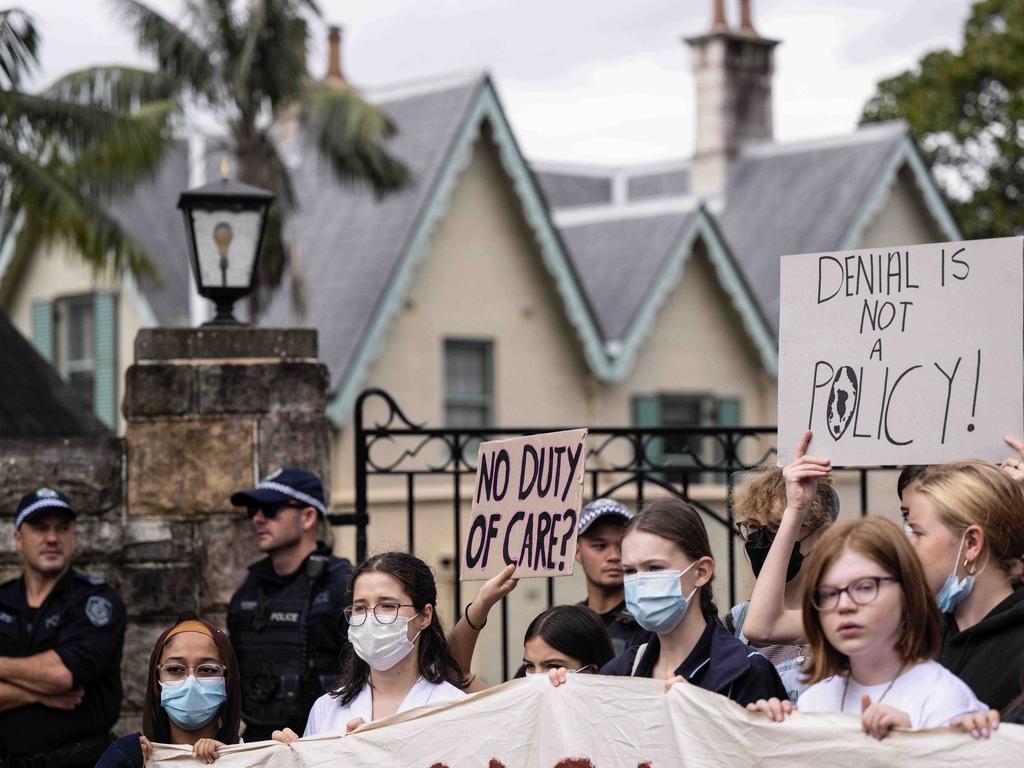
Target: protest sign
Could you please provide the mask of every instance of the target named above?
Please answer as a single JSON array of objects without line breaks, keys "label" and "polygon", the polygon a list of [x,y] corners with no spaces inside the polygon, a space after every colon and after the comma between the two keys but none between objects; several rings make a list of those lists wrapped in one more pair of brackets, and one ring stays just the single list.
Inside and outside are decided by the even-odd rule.
[{"label": "protest sign", "polygon": [[[517,680],[445,705],[419,708],[365,725],[346,737],[340,733],[300,739],[288,746],[273,741],[221,747],[215,768],[380,768],[519,768],[526,765],[541,768],[788,768],[811,765],[817,768],[862,768],[866,766],[899,766],[903,768],[940,768],[1017,765],[1024,748],[1024,726],[1003,724],[988,740],[973,740],[969,735],[945,729],[913,732],[895,731],[880,742],[864,733],[858,716],[830,714],[794,714],[781,724],[751,713],[725,697],[687,684],[676,685],[665,695],[663,680],[579,674],[555,689],[546,678]],[[202,764],[191,756],[192,747],[156,745],[150,768],[198,768]]]},{"label": "protest sign", "polygon": [[830,458],[835,466],[930,464],[968,458],[1001,459],[1006,456],[1003,434],[1024,435],[1024,237],[866,249],[844,252],[783,256],[781,267],[779,410],[779,465],[787,464],[804,429],[815,432],[809,453]]},{"label": "protest sign", "polygon": [[517,577],[571,575],[575,561],[576,531],[582,501],[587,429],[579,429],[482,443],[479,448],[472,511],[462,539],[460,559],[460,580],[475,580],[489,578],[510,564],[517,563]]}]

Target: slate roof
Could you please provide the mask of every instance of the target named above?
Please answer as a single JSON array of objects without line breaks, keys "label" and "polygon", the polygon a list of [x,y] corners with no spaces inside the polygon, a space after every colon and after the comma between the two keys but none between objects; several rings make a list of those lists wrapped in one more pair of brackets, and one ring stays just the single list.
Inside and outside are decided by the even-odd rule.
[{"label": "slate roof", "polygon": [[321,162],[315,148],[305,141],[298,148],[298,167],[291,170],[300,209],[289,223],[288,235],[299,249],[300,274],[304,275],[308,312],[300,319],[291,310],[289,278],[259,321],[263,326],[304,324],[318,328],[321,359],[328,364],[334,387],[346,373],[368,331],[375,311],[398,268],[413,230],[430,199],[430,193],[485,80],[482,75],[442,89],[395,98],[372,99],[399,125],[399,132],[388,148],[409,166],[416,181],[411,188],[378,201],[366,188],[343,187],[335,182],[332,171]]},{"label": "slate roof", "polygon": [[610,204],[612,200],[612,187],[611,174],[604,176],[564,173],[553,171],[535,171],[534,175],[550,208],[560,208],[604,204]]},{"label": "slate roof", "polygon": [[692,222],[695,212],[628,218],[561,226],[560,231],[603,334],[606,340],[622,340],[630,325],[662,270],[672,251]]},{"label": "slate roof", "polygon": [[106,436],[112,433],[95,415],[90,405],[82,402],[77,394],[14,326],[5,313],[0,312],[0,378],[0,438]]},{"label": "slate roof", "polygon": [[848,136],[832,140],[773,145],[755,145],[745,150],[731,171],[725,194],[725,209],[716,217],[726,240],[777,335],[779,311],[779,260],[782,255],[840,250],[853,223],[864,208],[895,153],[899,151],[906,134],[905,124],[896,122],[862,128]]}]

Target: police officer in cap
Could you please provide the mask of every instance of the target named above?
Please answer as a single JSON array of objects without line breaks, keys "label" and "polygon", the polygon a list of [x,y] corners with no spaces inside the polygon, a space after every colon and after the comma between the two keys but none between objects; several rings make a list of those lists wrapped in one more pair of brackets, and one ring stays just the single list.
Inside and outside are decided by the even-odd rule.
[{"label": "police officer in cap", "polygon": [[352,572],[351,562],[333,555],[329,546],[317,537],[322,525],[327,526],[323,487],[317,476],[301,469],[284,468],[268,476],[253,489],[239,492],[230,497],[234,506],[245,506],[260,550],[269,556],[251,566],[247,579],[229,603],[228,630],[240,664],[243,715],[246,742],[270,738],[273,730],[288,727],[301,734],[314,701],[334,684],[340,672],[340,653],[344,636],[338,626]]},{"label": "police officer in cap", "polygon": [[582,566],[586,579],[587,599],[578,603],[592,609],[602,620],[608,629],[616,656],[628,648],[648,641],[652,635],[638,624],[626,608],[623,581],[624,577],[621,559],[621,545],[625,525],[635,514],[620,502],[607,498],[597,498],[585,505],[580,514],[576,559]]},{"label": "police officer in cap", "polygon": [[119,715],[122,697],[120,666],[126,623],[125,607],[117,592],[101,580],[78,573],[69,567],[75,546],[75,512],[66,496],[49,488],[41,488],[21,498],[15,518],[15,544],[24,561],[24,575],[0,586],[0,742],[5,768],[63,768],[92,766],[112,740],[109,732]]}]

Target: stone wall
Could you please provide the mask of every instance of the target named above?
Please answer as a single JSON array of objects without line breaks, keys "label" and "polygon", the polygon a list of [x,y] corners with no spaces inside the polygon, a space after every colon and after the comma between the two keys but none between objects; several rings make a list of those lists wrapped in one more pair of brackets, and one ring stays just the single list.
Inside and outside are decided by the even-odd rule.
[{"label": "stone wall", "polygon": [[122,670],[125,698],[119,733],[139,727],[149,658],[156,636],[187,608],[223,627],[227,602],[244,577],[247,566],[260,557],[243,511],[230,506],[229,496],[281,465],[303,466],[318,473],[329,490],[330,434],[325,412],[328,383],[327,367],[318,361],[315,330],[234,329],[154,329],[141,331],[135,341],[135,363],[127,370],[123,408],[126,424],[125,438],[24,440],[0,439],[0,574],[5,580],[20,574],[20,559],[13,543],[13,514],[22,494],[42,485],[56,486],[69,496],[79,513],[75,568],[105,578],[119,590],[127,605],[129,620]]}]

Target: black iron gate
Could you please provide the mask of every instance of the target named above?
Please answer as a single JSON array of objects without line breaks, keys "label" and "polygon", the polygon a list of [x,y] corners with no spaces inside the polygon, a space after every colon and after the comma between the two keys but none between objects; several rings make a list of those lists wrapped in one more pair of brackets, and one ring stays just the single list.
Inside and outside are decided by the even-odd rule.
[{"label": "black iron gate", "polygon": [[[653,493],[671,494],[685,500],[701,512],[708,528],[723,526],[730,537],[735,536],[732,503],[734,475],[774,461],[776,427],[681,427],[675,428],[589,427],[585,498],[627,494],[637,508]],[[468,428],[432,428],[412,422],[385,390],[368,388],[356,400],[354,419],[355,459],[355,514],[332,516],[332,522],[356,526],[356,557],[361,561],[367,554],[367,528],[371,520],[369,485],[373,479],[386,477],[404,482],[407,539],[410,552],[415,552],[415,522],[417,507],[417,484],[425,477],[450,478],[454,553],[460,550],[464,499],[463,478],[475,476],[477,447],[481,441],[575,428],[571,426]],[[690,495],[696,484],[723,486],[724,502],[713,506]],[[727,573],[730,604],[736,603],[736,547],[728,547]],[[508,670],[507,607],[501,603],[502,669]],[[859,474],[860,512],[867,513],[867,470],[845,470]],[[453,618],[461,616],[461,588],[455,563]],[[554,579],[547,579],[548,605],[554,604]],[[377,411],[369,424],[370,411]]]}]

